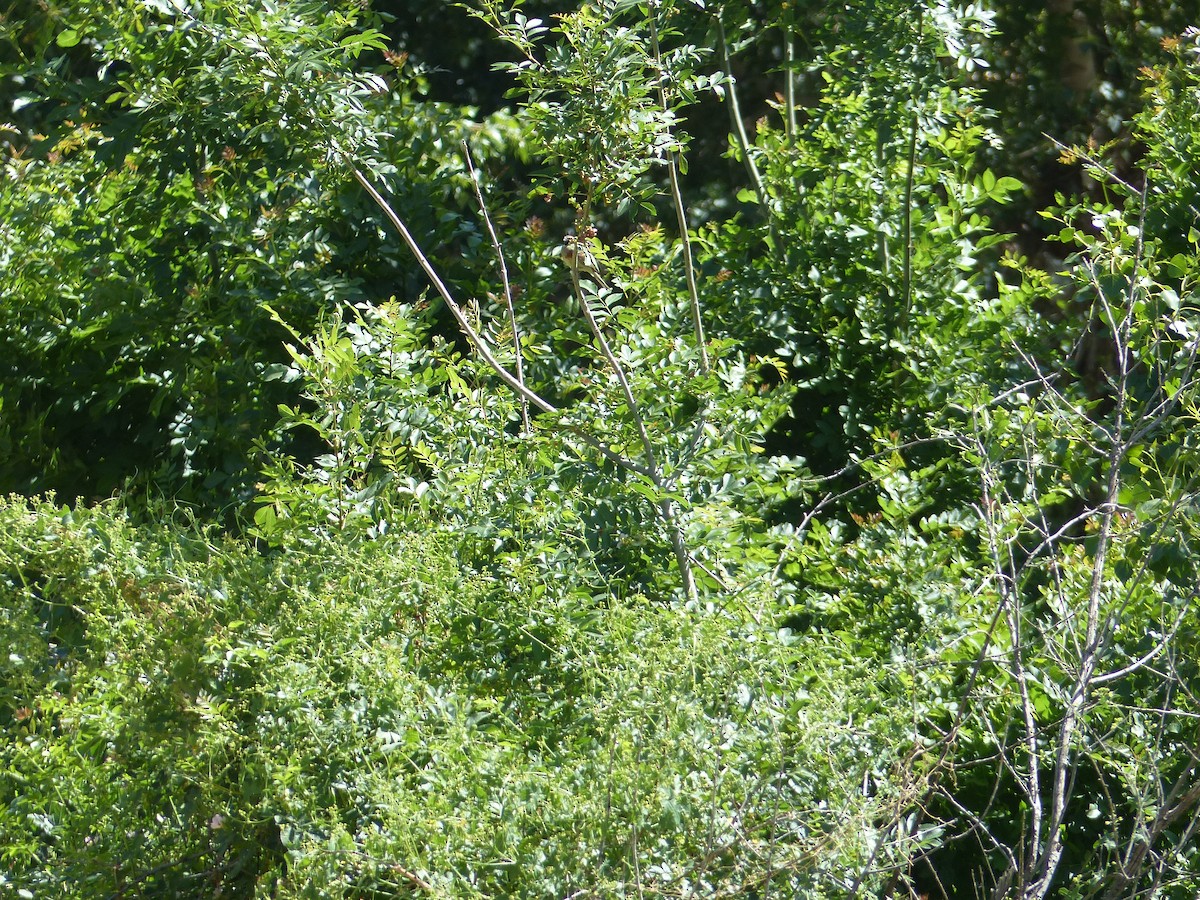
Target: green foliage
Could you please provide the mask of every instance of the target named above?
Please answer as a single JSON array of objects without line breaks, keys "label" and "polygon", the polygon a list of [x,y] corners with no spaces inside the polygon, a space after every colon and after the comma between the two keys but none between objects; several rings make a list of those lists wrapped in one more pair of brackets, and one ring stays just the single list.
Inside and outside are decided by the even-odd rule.
[{"label": "green foliage", "polygon": [[[722,589],[769,571],[761,541],[763,516],[786,489],[792,460],[756,461],[765,433],[785,409],[786,396],[762,378],[783,368],[770,359],[751,360],[731,342],[708,342],[704,336],[704,306],[697,287],[688,233],[672,240],[655,224],[627,222],[628,201],[652,186],[633,186],[655,164],[667,167],[681,227],[687,224],[677,180],[679,143],[668,139],[674,110],[701,82],[682,70],[693,50],[664,51],[657,12],[636,11],[640,27],[611,31],[627,11],[606,7],[563,18],[554,29],[492,8],[488,14],[500,33],[528,55],[519,70],[526,99],[519,116],[530,130],[544,130],[552,118],[569,133],[600,134],[596,114],[634,122],[626,140],[548,146],[544,154],[575,210],[575,232],[551,249],[542,240],[546,222],[532,219],[512,246],[495,235],[478,171],[480,213],[504,271],[503,283],[487,299],[457,300],[400,217],[381,195],[376,200],[431,277],[462,330],[470,353],[419,351],[411,315],[371,307],[344,331],[338,320],[319,330],[306,353],[292,351],[316,411],[287,408],[288,425],[313,429],[332,450],[298,485],[289,460],[273,467],[257,519],[260,534],[274,538],[277,524],[301,520],[344,527],[351,505],[375,533],[397,515],[388,494],[399,483],[406,503],[415,479],[433,486],[420,511],[482,541],[482,555],[535,550],[553,578],[570,555],[582,552],[596,593],[625,588],[665,596],[676,582],[693,605],[703,589]],[[614,79],[606,90],[580,99],[563,62],[577,52]],[[650,69],[666,71],[683,86],[654,89]],[[631,229],[620,241],[600,238],[600,224]],[[657,545],[674,551],[674,573],[657,560]],[[508,254],[526,282],[514,288],[508,279]],[[522,409],[492,398],[515,388]],[[633,104],[616,108],[606,100],[613,91]],[[544,65],[534,55],[543,38],[549,42]],[[543,264],[563,262],[567,271],[555,277]],[[654,108],[654,122],[635,112]],[[603,64],[615,52],[622,64]]]},{"label": "green foliage", "polygon": [[789,363],[797,384],[793,419],[776,439],[796,447],[819,471],[834,471],[871,449],[873,431],[898,429],[905,439],[925,436],[924,413],[944,403],[943,380],[937,369],[970,342],[975,306],[986,292],[986,249],[1003,239],[988,232],[987,207],[1007,201],[1021,186],[1015,179],[981,169],[976,160],[981,147],[999,142],[975,93],[963,85],[961,71],[981,66],[979,42],[988,32],[990,15],[982,9],[954,13],[944,4],[882,3],[852,18],[833,16],[804,35],[814,50],[798,77],[814,99],[801,120],[789,109],[760,121],[751,145],[730,145],[761,179],[760,194],[744,188],[738,199],[759,202],[763,223],[756,228],[737,222],[713,229],[706,265],[726,276],[713,284],[713,311],[719,332],[748,337],[756,351],[777,355]]},{"label": "green foliage", "polygon": [[[450,182],[462,163],[444,167],[446,129],[462,127],[463,110],[413,105],[412,81],[382,60],[376,68],[397,74],[352,73],[353,60],[382,46],[379,34],[358,27],[358,6],[315,3],[262,7],[225,3],[185,5],[84,3],[7,32],[21,59],[0,72],[18,90],[12,106],[38,119],[7,134],[0,193],[6,297],[0,320],[4,375],[0,382],[2,483],[25,492],[56,487],[66,495],[103,496],[124,485],[224,509],[247,501],[257,466],[254,442],[272,443],[278,403],[296,400],[292,387],[266,376],[284,360],[283,332],[263,307],[268,303],[305,328],[332,305],[378,294],[378,283],[406,273],[362,216],[362,198],[322,168],[341,143],[374,149],[388,170],[422,172],[428,197],[455,194]],[[394,124],[400,132],[387,153],[378,150],[376,138]],[[486,139],[507,141],[502,118]]]},{"label": "green foliage", "polygon": [[443,896],[562,896],[584,887],[610,895],[632,886],[705,895],[766,887],[818,896],[872,857],[871,824],[907,790],[889,745],[905,717],[884,712],[865,673],[855,689],[838,671],[835,643],[786,640],[746,615],[766,598],[746,598],[736,611],[688,616],[637,602],[588,603],[509,565],[489,576],[462,568],[445,538],[403,530],[357,549],[327,541],[266,558],[181,521],[171,530],[135,528],[115,510],[78,511],[11,500],[1,507],[3,626],[10,650],[0,683],[0,713],[6,722],[0,800],[5,886],[48,896],[272,892],[284,896],[400,895],[425,887]]},{"label": "green foliage", "polygon": [[[1195,171],[1194,31],[1169,44],[1178,60],[1146,73],[1149,103],[1132,127],[1145,148],[1143,171],[1131,180],[1084,148],[1064,149],[1064,162],[1081,161],[1111,202],[1060,199],[1045,215],[1071,253],[1058,273],[1006,259],[1021,281],[1001,280],[998,293],[913,319],[914,332],[935,355],[908,355],[908,383],[946,404],[921,418],[941,447],[935,455],[902,445],[905,429],[874,435],[870,454],[857,463],[876,496],[841,519],[811,521],[786,570],[802,583],[787,611],[793,628],[837,633],[891,667],[896,691],[917,697],[921,747],[913,765],[929,774],[929,793],[912,828],[954,823],[970,836],[913,867],[913,890],[967,891],[980,883],[995,896],[1128,896],[1140,889],[1190,897],[1196,865],[1187,824],[1195,814],[1195,748],[1187,740],[1197,673],[1193,664],[1196,470],[1190,438],[1195,412],[1196,203],[1194,183],[1183,173]],[[1001,185],[1001,178],[959,179],[959,197],[979,198]]]},{"label": "green foliage", "polygon": [[[586,597],[643,592],[669,597],[678,578],[663,567],[664,523],[654,515],[657,486],[611,462],[594,463],[571,439],[578,432],[597,429],[615,447],[636,446],[637,436],[616,382],[589,366],[559,378],[580,401],[556,415],[537,418],[532,433],[522,433],[517,401],[504,395],[488,367],[435,338],[431,342],[409,307],[363,308],[348,324],[333,319],[302,347],[292,347],[295,366],[279,375],[305,384],[305,406],[283,408],[285,426],[313,431],[328,449],[308,470],[280,458],[268,469],[255,519],[259,535],[282,544],[338,535],[346,540],[383,534],[399,525],[437,527],[459,536],[477,565],[489,568],[504,560],[536,560],[546,579],[566,583]],[[786,400],[770,392],[760,395],[754,378],[736,358],[723,362],[709,378],[689,377],[679,366],[693,357],[663,337],[660,323],[627,309],[622,320],[638,322],[619,351],[678,498],[687,511],[688,535],[701,563],[711,570],[700,579],[715,590],[722,572],[745,580],[766,570],[774,556],[757,542],[763,505],[794,490],[795,471],[787,460],[758,460],[754,443]],[[702,404],[709,412],[702,432],[690,419]]]},{"label": "green foliage", "polygon": [[[1197,874],[1196,662],[1198,258],[1196,31],[1164,37],[1178,5],[1104,3],[1114,16],[1142,22],[1106,78],[1159,38],[1167,61],[1145,68],[1143,111],[1108,128],[1134,144],[1055,148],[1089,194],[1060,193],[1040,217],[1053,246],[1031,252],[1030,203],[1048,180],[1024,164],[1034,122],[1070,119],[1082,102],[1013,125],[982,102],[1017,94],[1029,48],[994,32],[987,8],[885,1],[842,10],[790,5],[593,2],[538,19],[540,7],[483,2],[475,14],[509,51],[513,109],[489,114],[427,102],[430,70],[389,49],[359,3],[154,2],[45,4],[0,22],[5,116],[0,203],[0,483],[94,498],[123,488],[131,513],[11,499],[0,505],[0,626],[11,650],[0,669],[0,885],[29,895],[524,896],[802,896],[1189,897]],[[1038,12],[1017,3],[995,21],[1065,22],[1064,65],[1092,54],[1068,0]],[[178,513],[175,499],[244,526],[237,540]],[[726,169],[710,157],[715,102],[731,113]],[[1044,95],[1066,97],[1085,81],[1043,59]],[[1134,107],[1116,83],[1097,103],[1112,114]]]},{"label": "green foliage", "polygon": [[551,168],[544,183],[547,190],[617,205],[617,215],[632,211],[639,201],[653,217],[656,208],[649,202],[657,191],[646,175],[685,147],[686,139],[679,131],[679,108],[694,103],[697,95],[719,84],[721,78],[693,72],[703,53],[693,45],[675,41],[669,53],[657,52],[658,40],[669,41],[680,36],[667,25],[679,12],[672,3],[645,10],[614,0],[583,4],[551,26],[494,0],[485,0],[479,14],[523,59],[496,67],[515,76],[527,127],[545,141],[539,153]]},{"label": "green foliage", "polygon": [[[1113,0],[1044,3],[1020,1],[995,5],[997,31],[987,43],[991,71],[979,80],[990,106],[1006,118],[1010,153],[1027,156],[1047,199],[1054,187],[1085,184],[1053,164],[1054,151],[1043,135],[1072,144],[1108,140],[1127,132],[1142,104],[1137,84],[1139,70],[1156,57],[1164,40],[1169,41],[1195,21],[1195,9],[1177,0],[1148,0],[1136,3]],[[1112,160],[1124,169],[1136,156],[1123,150]]]}]

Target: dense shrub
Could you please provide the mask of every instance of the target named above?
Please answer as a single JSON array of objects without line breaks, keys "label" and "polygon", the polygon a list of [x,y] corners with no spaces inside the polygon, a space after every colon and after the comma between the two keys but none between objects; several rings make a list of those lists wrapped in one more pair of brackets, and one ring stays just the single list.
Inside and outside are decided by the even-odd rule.
[{"label": "dense shrub", "polygon": [[867,668],[851,679],[837,644],[792,638],[757,624],[762,598],[698,615],[638,599],[603,606],[535,580],[519,570],[482,575],[462,570],[445,540],[400,532],[356,550],[334,542],[266,557],[181,521],[173,528],[135,528],[115,507],[77,512],[46,502],[6,501],[0,509],[0,572],[7,657],[0,692],[4,731],[0,801],[4,886],[42,896],[187,895],[368,896],[430,891],[439,896],[564,896],[581,889],[612,896],[640,887],[715,895],[768,883],[816,896],[883,861],[876,831],[905,804],[903,711],[883,708]]}]

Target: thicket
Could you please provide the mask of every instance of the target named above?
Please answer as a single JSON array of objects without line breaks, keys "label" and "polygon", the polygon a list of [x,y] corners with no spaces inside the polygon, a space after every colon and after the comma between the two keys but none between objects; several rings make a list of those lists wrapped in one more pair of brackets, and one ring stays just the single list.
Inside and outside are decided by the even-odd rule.
[{"label": "thicket", "polygon": [[[436,49],[415,40],[431,20],[361,3],[78,2],[5,13],[0,201],[0,487],[15,494],[0,506],[0,623],[11,650],[0,678],[0,891],[25,896],[695,896],[1192,897],[1199,882],[1197,446],[1200,243],[1200,34],[1175,4],[967,5],[886,1],[842,7],[602,0],[555,12],[488,0],[445,12],[446,54],[496,61],[449,103]],[[1039,115],[1014,125],[1008,112],[1033,97]]]}]

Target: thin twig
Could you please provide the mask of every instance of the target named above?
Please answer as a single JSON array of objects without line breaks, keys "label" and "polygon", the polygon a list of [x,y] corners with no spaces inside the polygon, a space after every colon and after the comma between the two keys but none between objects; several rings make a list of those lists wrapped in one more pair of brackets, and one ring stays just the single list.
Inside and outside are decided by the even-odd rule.
[{"label": "thin twig", "polygon": [[723,9],[717,12],[716,19],[722,64],[726,80],[726,88],[729,99],[729,110],[731,122],[738,143],[741,156],[759,203],[769,221],[773,223],[769,201],[760,171],[752,152],[742,116],[736,80],[732,68],[732,63],[723,22]]},{"label": "thin twig", "polygon": [[789,22],[784,28],[785,84],[785,102],[787,107],[785,120],[786,136],[790,147],[795,141],[798,133],[797,112],[797,104],[795,92],[795,67],[796,63],[795,42],[793,31],[793,24]]},{"label": "thin twig", "polygon": [[919,122],[917,110],[914,108],[910,128],[907,157],[903,219],[903,274],[902,303],[898,322],[894,324],[900,337],[904,337],[907,333],[912,304],[913,282],[912,272],[914,247],[912,218],[916,152]]},{"label": "thin twig", "polygon": [[[515,378],[524,385],[523,356],[520,333],[515,311],[513,294],[506,262],[501,245],[486,206],[478,173],[474,165],[468,144],[464,139],[463,144],[464,154],[482,216],[490,237],[500,270],[510,326],[513,336]],[[523,394],[520,398],[522,422],[522,433],[526,435],[531,433],[529,414],[529,401]]]},{"label": "thin twig", "polygon": [[[677,158],[678,151],[669,151],[666,159],[672,195],[679,231],[695,338],[700,359],[700,371],[706,375],[711,368],[706,345],[702,315],[686,211],[682,196]],[[670,106],[667,100],[664,84],[667,74],[664,69],[654,10],[651,6],[649,13],[649,23],[652,51],[658,70],[657,80],[659,102],[664,111],[670,112]]]}]

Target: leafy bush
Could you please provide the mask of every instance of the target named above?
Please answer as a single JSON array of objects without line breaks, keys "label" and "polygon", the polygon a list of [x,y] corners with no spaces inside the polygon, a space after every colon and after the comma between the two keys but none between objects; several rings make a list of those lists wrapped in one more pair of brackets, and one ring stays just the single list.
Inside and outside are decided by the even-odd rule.
[{"label": "leafy bush", "polygon": [[765,886],[819,893],[859,874],[871,883],[879,826],[903,804],[907,788],[896,749],[907,716],[880,704],[866,668],[861,682],[846,679],[837,644],[789,638],[757,623],[765,597],[698,616],[635,599],[597,603],[541,581],[527,568],[480,575],[461,568],[444,538],[401,531],[357,549],[330,542],[265,557],[181,521],[173,528],[136,528],[115,508],[86,512],[13,500],[1,506],[4,633],[9,647],[0,696],[6,726],[0,787],[4,885],[42,895],[273,893],[288,896],[358,896],[431,890],[443,896],[563,896],[576,890],[693,889],[703,896]]}]

